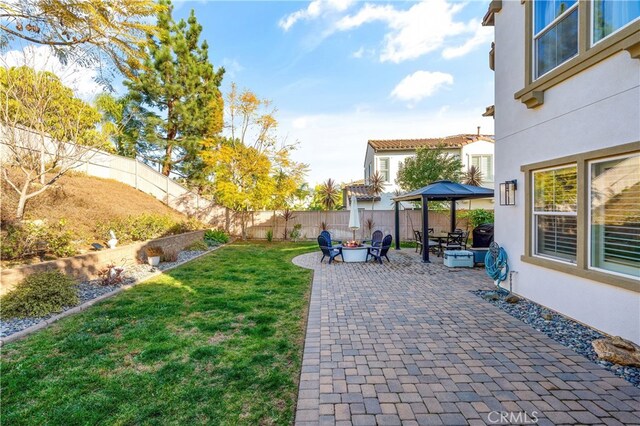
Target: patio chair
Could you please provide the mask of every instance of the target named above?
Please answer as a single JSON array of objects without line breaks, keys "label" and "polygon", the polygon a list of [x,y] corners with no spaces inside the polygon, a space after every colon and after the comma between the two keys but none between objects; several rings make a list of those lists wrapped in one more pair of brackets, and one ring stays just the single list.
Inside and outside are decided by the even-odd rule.
[{"label": "patio chair", "polygon": [[416,245],[415,252],[418,252],[418,249],[420,254],[422,254],[423,246],[422,236],[422,232],[417,230],[414,230],[414,240]]},{"label": "patio chair", "polygon": [[317,240],[323,255],[320,262],[322,263],[325,257],[329,257],[329,265],[333,260],[334,258],[338,256],[342,257],[342,246],[332,247],[327,240],[325,236],[321,235],[317,239]]},{"label": "patio chair", "polygon": [[440,244],[438,256],[442,256],[445,250],[461,250],[467,246],[463,239],[465,232],[449,232],[447,235],[446,241]]},{"label": "patio chair", "polygon": [[392,236],[387,234],[382,241],[381,245],[369,248],[366,260],[367,262],[370,255],[382,265],[382,257],[384,257],[389,261],[390,261],[387,255],[389,249],[390,249],[392,242]]},{"label": "patio chair", "polygon": [[469,233],[468,231],[462,231],[462,249],[465,250],[467,249],[467,244]]},{"label": "patio chair", "polygon": [[363,240],[363,244],[364,243],[370,242],[372,246],[380,245],[382,241],[383,237],[383,235],[382,231],[378,230],[377,230],[372,233],[372,237],[371,240]]},{"label": "patio chair", "polygon": [[342,240],[332,240],[331,236],[329,232],[325,230],[324,230],[319,234],[322,236],[326,239],[328,243],[328,247],[332,247],[334,242],[335,243],[338,244],[342,244]]}]

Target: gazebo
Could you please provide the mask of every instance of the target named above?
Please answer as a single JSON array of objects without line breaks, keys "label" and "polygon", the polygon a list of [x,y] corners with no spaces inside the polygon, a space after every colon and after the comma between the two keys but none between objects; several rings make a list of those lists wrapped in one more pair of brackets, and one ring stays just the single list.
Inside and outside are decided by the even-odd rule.
[{"label": "gazebo", "polygon": [[399,210],[401,201],[421,201],[423,206],[422,211],[422,235],[423,242],[422,261],[429,264],[428,235],[428,201],[447,201],[451,202],[451,231],[455,231],[456,217],[456,201],[481,198],[488,198],[494,196],[494,190],[481,187],[442,180],[434,182],[424,187],[393,198],[395,205],[395,249],[400,250],[400,226],[399,221],[400,217]]}]

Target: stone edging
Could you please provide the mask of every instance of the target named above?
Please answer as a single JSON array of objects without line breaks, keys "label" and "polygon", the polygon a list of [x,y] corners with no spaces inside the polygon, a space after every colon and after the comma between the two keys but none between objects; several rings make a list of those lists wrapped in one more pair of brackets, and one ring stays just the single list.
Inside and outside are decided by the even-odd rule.
[{"label": "stone edging", "polygon": [[228,243],[216,247],[190,259],[186,260],[164,270],[155,272],[150,275],[132,283],[120,287],[110,292],[106,293],[63,312],[18,332],[4,338],[0,339],[0,347],[13,341],[21,339],[34,332],[45,328],[57,321],[68,316],[81,312],[99,302],[109,298],[142,282],[160,275],[165,272],[176,268],[192,261],[200,258],[212,252],[233,242],[233,240]]},{"label": "stone edging", "polygon": [[304,264],[304,259],[311,257],[319,258],[317,252],[298,255],[291,261],[296,266],[313,271],[307,318],[303,348],[303,357],[301,365],[301,373],[299,378],[298,391],[295,408],[294,424],[302,424],[308,420],[315,421],[319,415],[319,394],[316,394],[316,386],[320,381],[321,326],[321,303],[322,283],[317,278],[316,269]]}]

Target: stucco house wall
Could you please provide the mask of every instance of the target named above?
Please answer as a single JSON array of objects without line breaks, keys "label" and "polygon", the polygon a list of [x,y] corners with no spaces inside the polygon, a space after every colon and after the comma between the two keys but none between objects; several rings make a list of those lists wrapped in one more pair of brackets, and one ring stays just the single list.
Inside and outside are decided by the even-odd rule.
[{"label": "stucco house wall", "polygon": [[525,261],[525,188],[528,183],[520,166],[605,148],[635,143],[640,151],[640,60],[631,58],[629,52],[622,51],[544,91],[544,104],[530,109],[513,95],[524,87],[525,65],[525,7],[519,2],[506,1],[495,15],[495,136],[495,182],[518,179],[515,206],[499,206],[496,199],[495,213],[496,217],[495,240],[507,251],[513,276],[513,288],[516,293],[612,335],[619,335],[640,344],[640,292],[536,265]]}]

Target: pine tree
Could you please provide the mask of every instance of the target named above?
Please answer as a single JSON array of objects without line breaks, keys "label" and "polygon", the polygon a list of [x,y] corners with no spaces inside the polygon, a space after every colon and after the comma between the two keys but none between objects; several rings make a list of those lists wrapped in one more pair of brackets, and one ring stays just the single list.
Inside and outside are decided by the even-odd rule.
[{"label": "pine tree", "polygon": [[202,26],[197,22],[193,9],[187,21],[181,20],[177,23],[172,18],[173,8],[169,0],[161,0],[159,5],[163,6],[158,14],[156,34],[148,34],[145,48],[148,54],[144,69],[125,82],[131,99],[138,104],[139,118],[143,125],[138,142],[138,152],[145,160],[160,164],[163,175],[177,173],[188,179],[189,175],[200,172],[200,153],[206,149],[202,139],[213,137],[221,132],[223,124],[223,100],[219,89],[224,71],[223,67],[215,70],[208,57],[208,45],[206,41],[199,42]]}]

